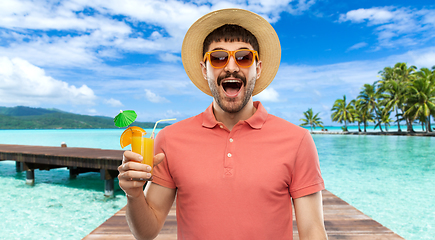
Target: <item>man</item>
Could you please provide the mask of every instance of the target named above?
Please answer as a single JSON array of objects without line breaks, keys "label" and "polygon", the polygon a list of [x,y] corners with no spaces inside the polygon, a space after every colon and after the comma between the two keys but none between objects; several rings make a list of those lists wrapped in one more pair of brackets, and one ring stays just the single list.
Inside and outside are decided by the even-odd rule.
[{"label": "man", "polygon": [[213,97],[213,103],[203,113],[172,125],[160,131],[156,139],[156,156],[154,160],[153,179],[145,197],[143,191],[144,182],[136,179],[149,179],[151,167],[140,163],[140,156],[129,151],[125,152],[123,164],[119,168],[119,183],[127,196],[127,220],[131,230],[137,239],[152,239],[158,234],[177,195],[177,209],[178,239],[292,239],[292,199],[294,206],[300,239],[326,239],[323,218],[321,191],[325,187],[320,172],[316,148],[308,131],[268,113],[260,102],[253,102],[252,97],[267,87],[273,79],[278,69],[280,58],[280,47],[279,40],[273,28],[266,20],[251,12],[239,9],[224,9],[207,14],[194,23],[185,36],[182,49],[182,57],[185,70],[192,81],[200,90]]}]

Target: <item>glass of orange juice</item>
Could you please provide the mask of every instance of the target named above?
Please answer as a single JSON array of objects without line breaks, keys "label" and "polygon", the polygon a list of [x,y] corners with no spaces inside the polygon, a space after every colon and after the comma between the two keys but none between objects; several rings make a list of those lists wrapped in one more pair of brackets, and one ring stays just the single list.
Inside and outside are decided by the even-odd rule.
[{"label": "glass of orange juice", "polygon": [[154,145],[154,139],[143,137],[145,136],[141,134],[143,133],[139,133],[133,132],[132,138],[131,141],[131,147],[133,152],[140,154],[143,158],[142,163],[149,165],[152,169],[153,167]]},{"label": "glass of orange juice", "polygon": [[120,140],[121,147],[123,148],[131,144],[131,151],[140,154],[143,158],[142,163],[146,164],[153,168],[154,145],[154,138],[145,138],[146,131],[139,127],[135,126],[131,126],[126,129],[122,134]]},{"label": "glass of orange juice", "polygon": [[[128,127],[122,134],[120,140],[120,144],[122,148],[123,148],[131,144],[132,153],[133,152],[140,154],[143,158],[142,163],[148,165],[153,169],[154,145],[154,134],[156,127],[159,122],[176,120],[175,118],[173,119],[163,119],[156,122],[155,124],[150,138],[145,138],[146,131],[140,127],[134,126]],[[152,174],[152,169],[151,172]]]}]

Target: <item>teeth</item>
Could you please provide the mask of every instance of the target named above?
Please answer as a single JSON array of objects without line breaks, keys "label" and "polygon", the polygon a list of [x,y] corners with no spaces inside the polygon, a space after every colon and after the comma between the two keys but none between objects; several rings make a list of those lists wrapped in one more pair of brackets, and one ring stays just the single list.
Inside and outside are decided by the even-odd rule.
[{"label": "teeth", "polygon": [[223,83],[237,83],[242,82],[240,80],[232,79],[228,80],[225,80],[221,82]]}]

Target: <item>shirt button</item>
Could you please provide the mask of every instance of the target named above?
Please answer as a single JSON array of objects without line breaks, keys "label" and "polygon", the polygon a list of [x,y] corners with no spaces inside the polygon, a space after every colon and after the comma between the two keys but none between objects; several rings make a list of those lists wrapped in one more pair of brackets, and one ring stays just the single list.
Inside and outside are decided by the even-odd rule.
[{"label": "shirt button", "polygon": [[223,125],[220,125],[220,128],[223,129],[224,128]]},{"label": "shirt button", "polygon": [[228,157],[232,157],[232,154],[230,153],[227,154]]},{"label": "shirt button", "polygon": [[228,140],[231,142],[233,142],[233,139],[231,138]]}]

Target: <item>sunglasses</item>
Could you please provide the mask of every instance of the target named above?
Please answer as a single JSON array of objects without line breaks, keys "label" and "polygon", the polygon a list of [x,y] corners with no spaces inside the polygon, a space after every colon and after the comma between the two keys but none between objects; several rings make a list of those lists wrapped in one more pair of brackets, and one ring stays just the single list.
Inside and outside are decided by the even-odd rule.
[{"label": "sunglasses", "polygon": [[246,68],[250,67],[253,63],[255,58],[259,60],[257,51],[253,50],[242,49],[242,50],[231,51],[221,50],[216,50],[208,52],[207,51],[205,55],[203,61],[209,60],[210,63],[212,67],[217,68],[224,68],[228,63],[231,56],[233,56],[237,65],[240,67]]}]

